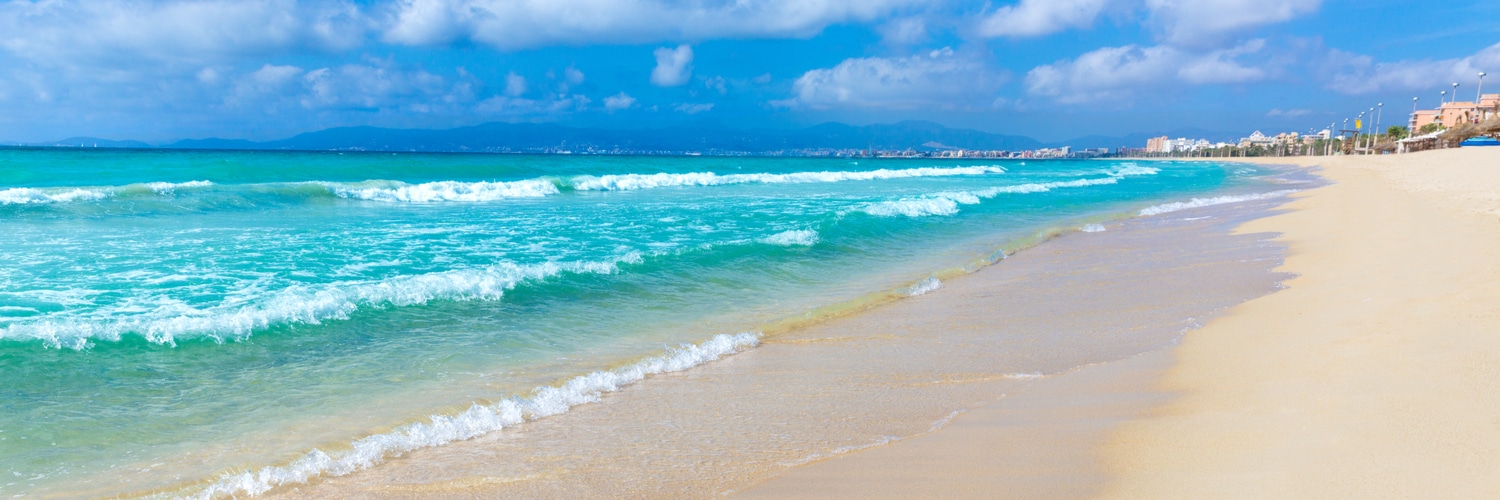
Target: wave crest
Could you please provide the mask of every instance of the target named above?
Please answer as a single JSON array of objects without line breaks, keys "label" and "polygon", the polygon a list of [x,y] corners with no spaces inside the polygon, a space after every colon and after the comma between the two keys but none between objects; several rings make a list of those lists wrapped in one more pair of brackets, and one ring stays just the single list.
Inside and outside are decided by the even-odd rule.
[{"label": "wave crest", "polygon": [[531,265],[501,264],[482,269],[459,270],[402,276],[383,280],[347,283],[332,283],[315,287],[299,286],[283,289],[249,306],[228,305],[199,309],[182,306],[158,309],[140,317],[26,321],[0,327],[0,339],[40,341],[53,348],[86,349],[96,340],[117,341],[127,334],[138,334],[152,343],[174,345],[179,338],[207,337],[219,341],[248,338],[255,331],[278,325],[319,324],[325,321],[346,319],[359,308],[416,306],[439,300],[498,300],[507,291],[524,282],[541,280],[564,273],[591,274],[611,274],[617,272],[619,263],[641,263],[641,254],[631,253],[614,262],[547,263]]},{"label": "wave crest", "polygon": [[475,404],[459,415],[434,415],[425,423],[413,423],[388,433],[373,435],[354,441],[348,451],[329,453],[314,449],[288,465],[265,467],[259,470],[227,475],[192,497],[204,499],[262,494],[278,486],[304,483],[319,476],[341,476],[377,465],[388,457],[477,437],[528,421],[565,413],[575,406],[599,401],[604,394],[617,391],[652,375],[682,371],[741,351],[759,344],[759,334],[747,332],[736,334],[720,334],[700,344],[684,344],[665,353],[616,370],[596,372],[574,378],[561,385],[535,388],[529,398],[512,397],[489,405]]}]

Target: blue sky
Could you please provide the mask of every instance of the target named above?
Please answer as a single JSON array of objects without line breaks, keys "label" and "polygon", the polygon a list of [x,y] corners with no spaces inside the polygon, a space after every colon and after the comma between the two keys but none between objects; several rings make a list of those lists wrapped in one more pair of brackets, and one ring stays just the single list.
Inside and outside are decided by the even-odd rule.
[{"label": "blue sky", "polygon": [[1461,98],[1473,99],[1479,70],[1500,74],[1500,1],[1411,2],[1284,0],[1032,0],[985,2],[890,0],[566,0],[230,1],[0,0],[0,141],[39,141],[81,135],[154,141],[207,137],[273,139],[327,127],[353,125],[442,128],[496,121],[553,122],[580,126],[641,127],[710,121],[745,127],[799,127],[831,120],[859,124],[915,119],[1049,140],[1194,128],[1246,132],[1319,128],[1384,101],[1387,123],[1402,122],[1414,95],[1431,105],[1457,80]]}]

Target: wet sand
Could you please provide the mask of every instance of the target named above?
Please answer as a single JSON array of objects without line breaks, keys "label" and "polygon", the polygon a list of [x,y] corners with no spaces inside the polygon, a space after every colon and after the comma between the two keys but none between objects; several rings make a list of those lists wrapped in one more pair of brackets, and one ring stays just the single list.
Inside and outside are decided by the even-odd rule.
[{"label": "wet sand", "polygon": [[[997,412],[956,419],[943,431],[876,450],[793,470],[751,491],[752,496],[798,497],[1177,498],[1500,498],[1500,192],[1500,148],[1479,148],[1382,157],[1278,158],[1269,161],[1323,166],[1322,174],[1337,184],[1298,194],[1283,214],[1248,222],[1237,229],[1244,234],[1278,233],[1291,252],[1281,271],[1298,274],[1283,291],[1244,303],[1191,333],[1156,368],[1108,365],[1129,377],[1035,387],[1028,393],[1042,405],[1081,400],[1054,413],[1057,419],[1033,422]],[[971,465],[1010,454],[993,443],[1033,447],[1048,455],[1019,465],[1032,482],[1001,484],[984,476],[1016,472]],[[1154,398],[1161,404],[1115,405],[1111,401]],[[1042,438],[1005,440],[1005,433],[1038,433]],[[1058,439],[1052,429],[1083,428],[1082,432],[1062,432],[1073,439]],[[1069,423],[1103,414],[1091,427]],[[1073,480],[1090,482],[1088,489],[1057,484]],[[1099,476],[1068,476],[1079,469],[1098,471]],[[1064,462],[1047,458],[1059,454],[1073,458]]]},{"label": "wet sand", "polygon": [[[766,338],[761,347],[681,373],[654,377],[566,413],[467,441],[411,453],[370,470],[271,492],[282,497],[704,497],[738,493],[754,496],[996,496],[997,490],[1038,497],[1072,497],[1100,491],[1107,476],[1097,461],[1082,453],[1106,439],[1108,430],[1163,403],[1152,382],[1171,364],[1165,353],[1185,332],[1247,300],[1274,292],[1287,275],[1271,271],[1281,264],[1284,248],[1267,234],[1229,234],[1239,224],[1264,216],[1281,200],[1264,200],[1113,222],[1102,232],[1065,234],[977,272],[947,281],[939,290]],[[891,451],[924,450],[931,458],[920,466],[904,461],[839,473],[839,466]],[[830,482],[828,474],[799,484],[797,475],[820,470],[848,476],[845,483]],[[867,489],[817,490],[823,485],[852,483]]]}]

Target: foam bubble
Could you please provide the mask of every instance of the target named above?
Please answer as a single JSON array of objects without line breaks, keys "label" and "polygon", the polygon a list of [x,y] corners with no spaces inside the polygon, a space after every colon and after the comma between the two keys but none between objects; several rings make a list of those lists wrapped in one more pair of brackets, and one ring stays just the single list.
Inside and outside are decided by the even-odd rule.
[{"label": "foam bubble", "polygon": [[929,277],[914,284],[906,290],[906,295],[911,296],[919,296],[936,290],[942,287],[942,282],[935,277]]},{"label": "foam bubble", "polygon": [[1080,229],[1081,232],[1090,233],[1104,232],[1106,229],[1103,225],[1095,223],[1091,223],[1083,226]]},{"label": "foam bubble", "polygon": [[813,230],[790,230],[766,237],[759,240],[763,243],[784,246],[812,246],[819,242],[820,238],[818,233]]},{"label": "foam bubble", "polygon": [[459,415],[434,415],[425,423],[412,423],[388,433],[372,435],[352,442],[350,450],[330,453],[315,449],[286,465],[265,467],[259,470],[227,475],[192,497],[204,499],[242,495],[259,495],[279,486],[304,483],[313,478],[323,476],[340,476],[375,466],[387,458],[417,450],[474,438],[525,422],[563,413],[578,405],[599,401],[604,394],[617,391],[652,375],[681,371],[731,355],[759,344],[759,334],[747,332],[732,335],[723,333],[698,345],[686,344],[665,353],[616,370],[596,372],[574,378],[559,386],[544,386],[533,390],[530,398],[512,397],[490,405],[475,404]]},{"label": "foam bubble", "polygon": [[1242,195],[1230,195],[1207,198],[1194,198],[1185,202],[1176,202],[1158,205],[1142,209],[1138,214],[1142,216],[1149,216],[1189,209],[1224,204],[1267,199],[1284,196],[1300,190],[1279,190],[1271,192]]}]

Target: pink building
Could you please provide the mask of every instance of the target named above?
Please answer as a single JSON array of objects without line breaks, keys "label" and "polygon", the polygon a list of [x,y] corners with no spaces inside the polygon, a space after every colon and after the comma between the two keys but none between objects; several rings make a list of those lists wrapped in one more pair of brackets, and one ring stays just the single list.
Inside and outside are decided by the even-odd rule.
[{"label": "pink building", "polygon": [[1479,103],[1469,102],[1451,102],[1443,103],[1437,110],[1420,110],[1412,115],[1409,125],[1414,132],[1427,124],[1437,123],[1446,128],[1451,128],[1462,124],[1479,122],[1500,116],[1500,94],[1484,94],[1480,99]]}]

